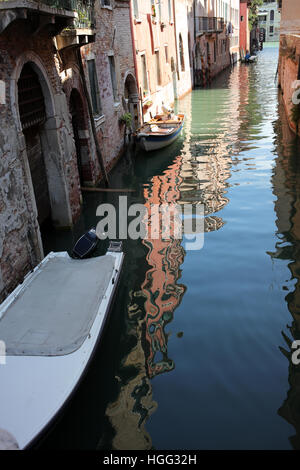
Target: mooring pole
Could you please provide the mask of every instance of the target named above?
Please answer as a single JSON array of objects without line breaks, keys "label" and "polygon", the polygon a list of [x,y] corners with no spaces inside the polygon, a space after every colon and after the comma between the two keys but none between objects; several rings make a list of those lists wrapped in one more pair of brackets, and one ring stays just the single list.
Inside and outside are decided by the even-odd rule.
[{"label": "mooring pole", "polygon": [[108,177],[99,144],[96,131],[93,112],[90,95],[87,86],[81,55],[80,48],[77,48],[77,56],[82,83],[87,102],[90,121],[96,149],[96,151],[102,174],[103,174],[105,181],[106,187],[109,187],[109,182]]}]

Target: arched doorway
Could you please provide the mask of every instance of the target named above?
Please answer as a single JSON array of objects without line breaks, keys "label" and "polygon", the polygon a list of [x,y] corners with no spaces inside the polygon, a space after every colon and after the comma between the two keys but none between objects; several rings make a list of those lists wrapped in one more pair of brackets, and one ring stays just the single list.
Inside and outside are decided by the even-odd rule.
[{"label": "arched doorway", "polygon": [[44,97],[38,76],[30,63],[26,63],[23,68],[18,81],[18,96],[19,110],[23,133],[25,138],[27,155],[37,210],[37,217],[40,227],[51,218],[51,207],[45,161],[43,151],[41,133],[41,129],[46,120],[46,111]]},{"label": "arched doorway", "polygon": [[125,101],[124,106],[125,110],[131,114],[133,118],[132,123],[133,131],[139,127],[139,112],[138,105],[139,101],[137,88],[136,81],[133,75],[129,73],[126,78],[125,82],[124,93],[124,97]]},{"label": "arched doorway", "polygon": [[84,179],[84,174],[83,170],[84,166],[83,164],[84,150],[82,147],[82,137],[80,134],[87,128],[85,121],[84,114],[84,110],[82,100],[79,92],[75,89],[73,89],[70,96],[70,111],[72,118],[72,124],[75,143],[77,159],[77,163],[80,180],[82,186]]},{"label": "arched doorway", "polygon": [[[23,154],[25,175],[31,201],[32,214],[42,228],[49,220],[54,227],[61,227],[66,228],[72,226],[72,213],[69,196],[67,180],[64,170],[65,159],[69,157],[63,152],[62,139],[67,136],[66,131],[58,121],[54,105],[54,97],[51,86],[43,66],[38,57],[33,54],[28,54],[31,58],[19,57],[13,76],[11,91],[12,101],[15,105],[17,124],[25,139],[26,148]],[[42,253],[42,246],[39,240],[40,255]],[[40,233],[37,229],[37,238],[40,240]]]}]

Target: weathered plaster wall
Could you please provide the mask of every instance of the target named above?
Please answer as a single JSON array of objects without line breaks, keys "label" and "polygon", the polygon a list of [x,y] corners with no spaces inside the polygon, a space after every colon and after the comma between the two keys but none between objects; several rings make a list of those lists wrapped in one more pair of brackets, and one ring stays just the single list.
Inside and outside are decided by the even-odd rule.
[{"label": "weathered plaster wall", "polygon": [[299,85],[295,87],[295,83],[297,79],[299,66],[300,54],[300,36],[294,35],[281,35],[280,48],[279,71],[278,75],[279,79],[279,84],[281,88],[284,104],[290,126],[295,133],[296,129],[296,125],[291,118],[291,113],[293,105],[292,100],[293,94]]},{"label": "weathered plaster wall", "polygon": [[[156,3],[156,16],[154,17],[151,10],[151,2],[147,0],[140,0],[139,7],[138,17],[133,20],[136,53],[138,69],[139,85],[139,90],[144,105],[151,100],[152,104],[148,109],[144,107],[144,120],[148,120],[152,112],[152,116],[161,111],[161,106],[162,102],[169,106],[173,104],[174,100],[174,88],[176,94],[176,85],[177,79],[176,74],[178,65],[176,49],[174,18],[173,2],[171,2],[172,6],[172,13],[170,18],[169,14],[168,1],[161,3],[161,16],[160,18],[158,6]],[[144,93],[143,82],[142,54],[146,56],[147,73],[149,93]],[[155,58],[155,51],[159,52],[160,74],[160,83],[158,83],[157,76],[157,70]],[[174,64],[173,71],[171,65],[172,61]],[[167,47],[167,57],[166,54],[166,45]]]},{"label": "weathered plaster wall", "polygon": [[[23,64],[29,61],[33,62],[43,78],[42,88],[49,91],[45,98],[48,118],[44,125],[43,140],[45,159],[49,168],[49,186],[53,185],[58,190],[51,193],[51,203],[55,211],[55,224],[60,225],[71,225],[76,219],[80,211],[80,194],[74,142],[67,103],[58,73],[53,42],[45,32],[35,36],[31,35],[28,26],[24,21],[11,25],[0,37],[0,80],[5,83],[5,103],[0,104],[0,118],[1,122],[0,139],[0,300],[22,280],[24,275],[42,259],[43,251],[37,219],[37,212],[27,156],[25,140],[22,131],[18,113],[17,90],[17,81],[22,69]],[[60,204],[60,196],[64,198],[63,204]]]},{"label": "weathered plaster wall", "polygon": [[[176,26],[177,48],[177,52],[179,59],[179,79],[177,83],[177,96],[179,99],[184,96],[190,91],[192,90],[193,80],[193,52],[194,42],[193,19],[193,0],[176,0],[175,4],[176,6]],[[180,34],[182,39],[183,44],[184,64],[184,69],[182,66],[180,59],[180,53],[179,49],[180,39]]]},{"label": "weathered plaster wall", "polygon": [[300,34],[300,3],[296,0],[285,0],[282,2],[281,17],[281,26],[280,28],[281,34]]},{"label": "weathered plaster wall", "polygon": [[[126,76],[129,72],[135,75],[131,36],[130,15],[129,2],[125,1],[115,1],[111,7],[101,7],[100,2],[96,2],[95,6],[96,28],[96,42],[81,48],[87,82],[89,83],[86,60],[95,59],[98,79],[102,113],[95,118],[98,138],[107,170],[109,171],[123,152],[124,132],[124,126],[119,124],[119,119],[125,112],[123,105],[125,80]],[[114,100],[109,61],[109,55],[114,56],[117,85],[117,98]],[[99,168],[95,165],[95,172]]]},{"label": "weathered plaster wall", "polygon": [[250,50],[250,42],[249,21],[249,12],[247,2],[241,2],[240,5],[240,17],[243,18],[240,23],[240,48],[242,48],[246,53],[246,50]]}]

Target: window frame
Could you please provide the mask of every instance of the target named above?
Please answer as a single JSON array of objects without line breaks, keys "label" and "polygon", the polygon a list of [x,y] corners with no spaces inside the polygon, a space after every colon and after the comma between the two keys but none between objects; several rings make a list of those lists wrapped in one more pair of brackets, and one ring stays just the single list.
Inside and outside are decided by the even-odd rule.
[{"label": "window frame", "polygon": [[110,71],[111,83],[113,94],[114,104],[119,103],[120,100],[119,97],[118,83],[116,69],[116,65],[115,58],[114,54],[110,53],[112,54],[108,54],[108,59],[109,67]]},{"label": "window frame", "polygon": [[[99,84],[96,65],[96,61],[95,58],[90,58],[92,59],[87,59],[87,65],[89,81],[89,85],[90,91],[91,101],[93,112],[94,117],[96,118],[102,116],[103,114],[101,99]],[[93,64],[93,70],[91,70],[90,64]]]}]

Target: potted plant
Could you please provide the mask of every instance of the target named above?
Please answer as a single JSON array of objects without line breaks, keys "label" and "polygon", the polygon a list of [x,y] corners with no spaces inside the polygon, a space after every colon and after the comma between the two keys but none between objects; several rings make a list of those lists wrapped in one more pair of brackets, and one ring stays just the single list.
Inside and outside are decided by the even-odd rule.
[{"label": "potted plant", "polygon": [[132,124],[132,117],[131,113],[124,113],[120,118],[120,122],[121,124],[125,124],[125,127],[128,129],[130,129]]},{"label": "potted plant", "polygon": [[133,120],[131,113],[130,114],[129,112],[122,115],[119,120],[120,124],[125,126],[124,129],[124,147],[126,144],[126,136],[128,135],[129,141],[130,139],[130,138],[132,130],[132,118]]}]

